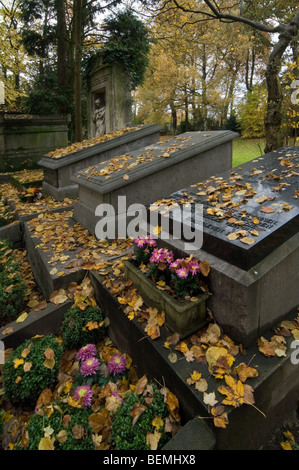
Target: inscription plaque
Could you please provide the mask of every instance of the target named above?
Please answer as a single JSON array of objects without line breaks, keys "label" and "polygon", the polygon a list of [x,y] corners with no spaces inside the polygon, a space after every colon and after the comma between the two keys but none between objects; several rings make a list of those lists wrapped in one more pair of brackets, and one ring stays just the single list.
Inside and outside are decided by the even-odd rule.
[{"label": "inscription plaque", "polygon": [[[264,259],[271,252],[298,232],[299,224],[299,147],[285,147],[239,166],[224,174],[218,175],[170,195],[169,199],[181,205],[186,197],[192,202],[190,217],[184,221],[194,227],[194,204],[203,204],[203,242],[202,249],[230,263],[243,269],[248,270]],[[169,227],[171,234],[174,223],[179,223],[170,211]]]}]

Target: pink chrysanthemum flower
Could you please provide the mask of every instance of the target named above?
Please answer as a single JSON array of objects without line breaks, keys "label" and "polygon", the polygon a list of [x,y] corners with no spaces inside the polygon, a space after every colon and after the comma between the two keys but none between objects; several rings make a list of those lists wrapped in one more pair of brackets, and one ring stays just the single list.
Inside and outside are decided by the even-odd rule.
[{"label": "pink chrysanthemum flower", "polygon": [[197,261],[190,261],[187,266],[187,267],[192,275],[193,276],[200,272],[200,267]]},{"label": "pink chrysanthemum flower", "polygon": [[167,261],[170,265],[174,260],[174,256],[172,251],[169,251],[168,253],[168,250],[166,254],[165,252],[165,261]]},{"label": "pink chrysanthemum flower", "polygon": [[188,276],[188,270],[184,268],[181,268],[177,270],[176,273],[179,276],[177,277],[183,278],[187,278]]},{"label": "pink chrysanthemum flower", "polygon": [[151,263],[157,263],[162,262],[160,263],[166,262],[171,263],[173,260],[173,255],[172,251],[168,251],[166,248],[165,250],[162,248],[155,248],[152,253],[150,260]]},{"label": "pink chrysanthemum flower", "polygon": [[153,247],[157,245],[155,244],[157,244],[155,240],[151,238],[150,237],[147,241],[148,246]]},{"label": "pink chrysanthemum flower", "polygon": [[150,262],[153,263],[157,263],[161,261],[161,254],[160,254],[158,249],[156,248],[155,248],[152,253],[152,255],[150,259]]},{"label": "pink chrysanthemum flower", "polygon": [[76,356],[78,360],[83,361],[96,355],[97,353],[96,346],[93,344],[88,344],[82,347],[81,347]]},{"label": "pink chrysanthemum flower", "polygon": [[93,394],[93,392],[89,385],[85,385],[81,386],[78,386],[75,391],[75,393],[74,395],[76,400],[81,403],[83,402],[84,407],[90,407],[91,405]]},{"label": "pink chrysanthemum flower", "polygon": [[180,267],[181,261],[182,260],[177,260],[173,261],[170,265],[170,269],[178,269]]},{"label": "pink chrysanthemum flower", "polygon": [[96,373],[100,366],[100,363],[98,359],[94,357],[91,357],[87,359],[81,364],[81,366],[80,370],[83,376],[88,376],[93,375]]},{"label": "pink chrysanthemum flower", "polygon": [[114,355],[108,362],[108,367],[111,374],[116,375],[125,371],[126,367],[126,360],[123,356],[116,354],[118,355]]},{"label": "pink chrysanthemum flower", "polygon": [[144,247],[146,244],[146,240],[140,237],[139,237],[135,240],[135,244],[140,248]]}]

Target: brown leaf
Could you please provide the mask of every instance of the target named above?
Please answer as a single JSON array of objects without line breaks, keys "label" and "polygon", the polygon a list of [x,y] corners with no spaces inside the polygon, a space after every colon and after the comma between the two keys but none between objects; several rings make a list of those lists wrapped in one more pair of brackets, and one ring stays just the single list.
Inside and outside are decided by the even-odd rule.
[{"label": "brown leaf", "polygon": [[246,365],[245,363],[241,363],[234,369],[233,374],[238,376],[242,383],[246,383],[244,382],[249,378],[256,378],[258,375],[258,371],[255,369]]},{"label": "brown leaf", "polygon": [[66,430],[62,430],[56,435],[56,440],[57,438],[58,442],[62,443],[66,441],[67,439],[67,434]]},{"label": "brown leaf", "polygon": [[133,417],[132,426],[132,427],[135,425],[139,418],[143,413],[146,409],[146,406],[141,404],[141,403],[136,402],[130,412],[130,416]]},{"label": "brown leaf", "polygon": [[44,354],[46,358],[47,359],[52,360],[54,357],[54,352],[51,348],[47,348],[44,352]]},{"label": "brown leaf", "polygon": [[49,404],[52,400],[53,398],[53,394],[51,390],[49,389],[45,389],[40,395],[37,401],[36,407],[36,411],[45,405]]},{"label": "brown leaf", "polygon": [[74,427],[73,425],[72,432],[73,434],[76,439],[82,439],[84,437],[85,433],[85,429],[83,425],[75,425]]},{"label": "brown leaf", "polygon": [[199,264],[201,271],[201,272],[203,275],[204,276],[208,276],[208,275],[210,271],[210,269],[209,262],[204,260],[205,261],[201,261]]},{"label": "brown leaf", "polygon": [[137,395],[141,395],[144,391],[148,383],[148,381],[146,375],[145,375],[141,378],[140,378],[136,385],[134,392]]},{"label": "brown leaf", "polygon": [[146,445],[148,445],[150,446],[150,450],[156,450],[158,449],[158,445],[161,435],[162,434],[158,432],[156,428],[154,432],[155,433],[147,433],[146,440]]},{"label": "brown leaf", "polygon": [[266,213],[274,213],[274,209],[270,207],[261,206],[261,212]]}]

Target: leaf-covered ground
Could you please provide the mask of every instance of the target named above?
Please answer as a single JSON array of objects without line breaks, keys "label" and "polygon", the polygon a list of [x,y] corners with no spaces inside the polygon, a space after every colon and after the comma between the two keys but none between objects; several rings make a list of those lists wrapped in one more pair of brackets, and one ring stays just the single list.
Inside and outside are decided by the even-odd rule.
[{"label": "leaf-covered ground", "polygon": [[[48,209],[57,209],[61,204],[46,196],[31,203],[20,201],[19,192],[13,185],[7,183],[0,186],[0,192],[13,202],[19,214],[40,214],[28,223],[33,236],[39,239],[38,249],[51,253],[49,260],[51,275],[61,277],[75,269],[96,270],[103,275],[106,287],[122,307],[129,320],[136,320],[143,325],[145,335],[153,341],[160,337],[160,331],[165,323],[164,313],[146,305],[131,281],[125,281],[122,254],[131,247],[130,241],[117,242],[110,244],[105,241],[98,241],[93,237],[79,224],[70,223],[72,212],[68,212],[68,220],[65,213],[48,213]],[[203,401],[209,408],[211,417],[215,426],[223,428],[229,426],[227,407],[235,408],[244,405],[254,406],[254,391],[251,385],[258,374],[258,370],[250,363],[243,363],[241,359],[244,352],[241,345],[237,345],[227,337],[213,319],[211,311],[207,327],[183,341],[175,334],[169,336],[163,346],[168,350],[168,361],[174,365],[178,360],[184,360],[190,365],[194,365],[193,371],[187,379],[188,384],[202,394]],[[13,449],[20,438],[26,442],[26,424],[34,409],[21,408],[4,401],[2,405],[4,412],[4,433],[2,445],[5,449]],[[283,357],[286,353],[286,338],[299,339],[299,315],[291,321],[282,322],[268,339],[261,337],[257,343],[258,353],[269,358],[274,357]],[[19,263],[21,276],[27,286],[26,306],[17,320],[21,322],[33,311],[41,311],[48,305],[37,285],[28,262],[26,250],[18,249],[11,253]],[[74,282],[69,284],[68,288],[54,291],[48,302],[58,305],[70,299],[83,310],[86,305],[95,305],[92,286],[86,276],[81,284]],[[42,395],[41,400],[54,400],[55,393],[64,394],[66,400],[71,392],[72,376],[76,369],[76,353],[72,351],[65,351],[56,392]],[[269,446],[289,450],[298,448],[298,419],[291,423],[286,423],[284,428],[278,430]],[[98,391],[98,397],[105,412],[105,422],[110,422],[118,404],[114,401],[116,391],[113,385]],[[96,418],[94,441],[98,449],[108,449],[113,448],[109,427],[101,427],[99,423],[102,418]],[[176,431],[178,406],[177,398],[169,391],[165,396],[168,403],[172,422],[166,425]],[[112,352],[126,355],[125,351],[118,351],[108,337],[98,346],[99,354],[108,361]],[[140,379],[131,367],[130,378],[126,383],[121,383],[116,393],[124,393],[134,390]],[[219,384],[215,389],[209,389],[206,377],[199,370],[198,365],[204,365],[207,375],[217,380]],[[153,424],[153,435],[150,439],[153,447],[158,443]],[[64,201],[66,207],[74,201]],[[13,331],[8,324],[6,333]],[[94,413],[99,413],[94,404]],[[136,419],[140,410],[136,409]]]}]

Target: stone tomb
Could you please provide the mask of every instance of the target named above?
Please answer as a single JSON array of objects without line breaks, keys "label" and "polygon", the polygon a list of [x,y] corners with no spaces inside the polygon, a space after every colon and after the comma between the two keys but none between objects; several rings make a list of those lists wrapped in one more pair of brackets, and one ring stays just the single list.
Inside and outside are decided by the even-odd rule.
[{"label": "stone tomb", "polygon": [[[218,170],[222,171],[229,170],[232,164],[232,140],[239,134],[229,131],[214,131],[208,134],[201,132],[188,132],[132,153],[119,156],[105,163],[99,164],[79,172],[71,179],[79,184],[79,200],[74,207],[74,218],[90,231],[90,233],[95,234],[95,227],[100,218],[94,214],[96,209],[100,204],[109,204],[113,211],[110,215],[117,215],[118,219],[126,216],[130,205],[135,204],[147,205],[158,198],[162,198],[188,184],[203,180]],[[119,196],[126,197],[125,207],[119,207]]]},{"label": "stone tomb", "polygon": [[92,140],[83,142],[81,150],[67,152],[67,148],[57,152],[45,155],[38,163],[40,167],[44,170],[44,177],[43,188],[45,192],[61,202],[65,197],[76,198],[78,195],[78,185],[71,179],[74,173],[91,165],[102,162],[119,154],[134,150],[149,145],[158,141],[160,137],[161,127],[155,124],[148,124],[148,125],[126,128],[120,130]]},{"label": "stone tomb", "polygon": [[[203,243],[201,248],[189,252],[202,259],[207,259],[211,265],[210,280],[210,289],[212,293],[208,303],[217,322],[236,340],[246,345],[258,337],[299,303],[299,278],[298,274],[299,252],[299,206],[298,202],[299,190],[299,147],[287,147],[268,154],[235,168],[231,172],[227,172],[170,195],[169,198],[173,203],[183,199],[203,205]],[[160,241],[178,252],[180,256],[186,252],[184,240],[177,240],[171,238]],[[170,211],[170,234],[175,220]],[[184,223],[194,225],[194,218],[190,215],[189,221],[185,219]]]}]

